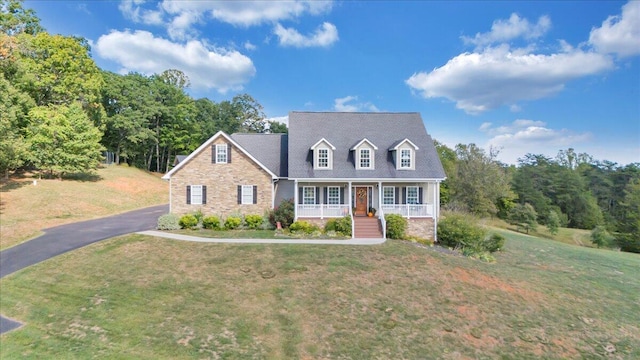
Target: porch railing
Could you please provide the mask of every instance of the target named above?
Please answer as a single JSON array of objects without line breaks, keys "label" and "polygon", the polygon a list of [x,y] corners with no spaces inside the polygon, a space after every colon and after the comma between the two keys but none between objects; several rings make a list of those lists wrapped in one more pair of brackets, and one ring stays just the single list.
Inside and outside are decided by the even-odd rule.
[{"label": "porch railing", "polygon": [[302,204],[298,204],[297,207],[297,216],[300,218],[311,217],[315,218],[336,217],[341,217],[349,215],[349,205],[339,205],[317,204],[310,205]]},{"label": "porch railing", "polygon": [[386,240],[386,220],[384,216],[384,210],[382,207],[378,213],[378,215],[381,225],[382,235]]},{"label": "porch railing", "polygon": [[434,208],[433,204],[386,204],[381,207],[385,214],[400,214],[401,216],[410,218],[413,217],[434,217]]}]

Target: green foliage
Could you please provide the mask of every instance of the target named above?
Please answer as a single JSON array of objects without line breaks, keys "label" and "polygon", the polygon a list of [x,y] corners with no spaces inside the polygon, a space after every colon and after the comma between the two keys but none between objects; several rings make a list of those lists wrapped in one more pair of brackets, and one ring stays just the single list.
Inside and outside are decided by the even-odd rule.
[{"label": "green foliage", "polygon": [[28,120],[28,111],[36,105],[29,96],[16,89],[4,76],[0,76],[0,134],[3,134],[0,138],[0,174],[4,173],[8,177],[8,172],[19,168],[27,161],[29,153],[29,145],[24,135],[24,127]]},{"label": "green foliage", "polygon": [[298,233],[311,234],[319,230],[318,226],[302,220],[299,220],[294,222],[289,226],[289,230],[293,233]]},{"label": "green foliage", "polygon": [[492,233],[484,242],[484,247],[487,251],[492,252],[500,251],[504,248],[505,238],[503,235],[496,233]]},{"label": "green foliage", "polygon": [[193,229],[197,227],[198,223],[197,217],[192,214],[188,214],[181,217],[180,216],[179,223],[180,227],[184,229]]},{"label": "green foliage", "polygon": [[597,246],[598,248],[610,246],[614,239],[612,235],[608,232],[604,226],[596,226],[592,231],[590,235],[591,240],[593,244]]},{"label": "green foliage", "polygon": [[277,222],[280,222],[283,228],[287,228],[293,223],[294,215],[294,206],[293,199],[284,200],[269,213],[269,222],[275,227],[277,226]]},{"label": "green foliage", "polygon": [[508,222],[513,225],[515,225],[520,229],[524,229],[528,234],[530,230],[535,230],[537,227],[537,214],[533,207],[527,203],[525,204],[518,204],[511,209],[508,216]]},{"label": "green foliage", "polygon": [[158,218],[157,227],[158,230],[177,230],[181,228],[180,220],[176,215],[169,213],[170,214],[165,214],[161,216]]},{"label": "green foliage", "polygon": [[496,249],[495,243],[497,239],[492,239],[485,245],[486,230],[477,225],[474,218],[470,216],[456,213],[448,214],[442,220],[438,222],[437,229],[437,233],[438,241],[443,245],[448,247],[466,249],[471,252],[480,253],[484,251],[488,251],[489,247]]},{"label": "green foliage", "polygon": [[230,216],[225,221],[224,225],[225,229],[229,230],[233,230],[239,228],[242,224],[242,220],[240,217]]},{"label": "green foliage", "polygon": [[352,236],[352,220],[351,216],[348,215],[341,218],[337,219],[335,226],[335,231],[336,231],[346,236]]},{"label": "green foliage", "polygon": [[202,224],[205,229],[208,229],[217,230],[221,229],[221,226],[219,217],[215,216],[207,216],[202,219]]},{"label": "green foliage", "polygon": [[554,235],[558,233],[558,231],[560,224],[560,218],[556,212],[552,210],[551,210],[547,218],[547,222],[546,224],[549,232]]},{"label": "green foliage", "polygon": [[34,165],[41,169],[47,170],[51,173],[56,173],[61,177],[67,173],[81,173],[88,172],[96,168],[102,157],[101,152],[103,148],[100,144],[101,132],[95,127],[82,110],[79,104],[73,104],[67,107],[63,105],[57,106],[37,107],[28,112],[32,122],[27,133],[30,144],[31,158]]},{"label": "green foliage", "polygon": [[621,219],[618,228],[620,234],[616,237],[618,246],[624,251],[640,253],[640,179],[630,180],[624,190],[624,198],[620,205],[622,212]]},{"label": "green foliage", "polygon": [[248,214],[250,215],[246,215],[244,220],[245,220],[246,225],[251,229],[259,229],[263,223],[264,220],[262,216],[257,214]]},{"label": "green foliage", "polygon": [[405,235],[406,229],[408,225],[407,219],[398,214],[385,214],[386,230],[386,237],[392,239],[404,239]]},{"label": "green foliage", "polygon": [[494,215],[499,211],[496,205],[497,201],[502,198],[512,199],[516,196],[512,193],[509,183],[509,172],[496,160],[497,152],[492,150],[489,154],[474,144],[464,145],[459,143],[456,147],[457,160],[454,174],[448,179],[450,190],[451,202],[463,207],[463,209],[479,216]]},{"label": "green foliage", "polygon": [[14,0],[0,0],[0,33],[11,35],[16,35],[22,33],[34,35],[45,30],[40,24],[40,20],[36,15],[34,9],[25,9],[22,5],[22,1]]}]

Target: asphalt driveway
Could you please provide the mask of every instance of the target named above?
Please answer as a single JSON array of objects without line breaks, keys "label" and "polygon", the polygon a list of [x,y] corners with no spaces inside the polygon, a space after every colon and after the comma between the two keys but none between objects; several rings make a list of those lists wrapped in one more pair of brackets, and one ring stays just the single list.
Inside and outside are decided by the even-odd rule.
[{"label": "asphalt driveway", "polygon": [[[155,229],[158,217],[169,212],[169,205],[161,205],[137,210],[113,216],[59,226],[43,230],[46,234],[0,252],[0,279],[14,272],[72,250],[106,239],[130,233]],[[0,321],[0,333],[10,330],[20,325],[2,317]]]}]

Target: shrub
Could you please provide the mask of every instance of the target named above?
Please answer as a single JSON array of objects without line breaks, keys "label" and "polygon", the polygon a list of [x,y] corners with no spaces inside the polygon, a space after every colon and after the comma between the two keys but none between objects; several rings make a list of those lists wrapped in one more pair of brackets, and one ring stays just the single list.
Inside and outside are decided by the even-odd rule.
[{"label": "shrub", "polygon": [[216,216],[208,216],[203,218],[202,223],[204,228],[207,229],[219,230],[221,228],[220,219]]},{"label": "shrub", "polygon": [[275,227],[277,226],[277,222],[280,222],[282,227],[285,228],[289,227],[293,223],[294,217],[294,204],[293,199],[288,199],[283,201],[269,213],[269,222]]},{"label": "shrub", "polygon": [[202,224],[202,223],[204,216],[201,210],[199,208],[198,210],[193,213],[193,214],[197,221],[197,224]]},{"label": "shrub", "polygon": [[599,248],[603,247],[607,247],[613,242],[614,238],[606,229],[604,226],[596,226],[592,231],[590,236],[593,244]]},{"label": "shrub", "polygon": [[260,215],[255,214],[245,215],[245,222],[247,226],[251,229],[259,229],[263,222],[263,217]]},{"label": "shrub", "polygon": [[560,218],[557,213],[553,210],[551,210],[548,215],[547,222],[547,227],[549,231],[552,235],[554,235],[558,233],[558,229],[560,225]]},{"label": "shrub", "polygon": [[459,214],[449,214],[437,224],[438,236],[438,241],[442,244],[449,247],[465,249],[468,251],[479,253],[486,250],[484,244],[484,240],[486,235],[486,231],[477,225],[472,217]]},{"label": "shrub", "polygon": [[180,218],[179,223],[180,227],[184,229],[193,229],[198,226],[198,222],[197,217],[191,214],[186,214],[188,215],[184,215]]},{"label": "shrub", "polygon": [[533,206],[528,203],[524,204],[518,204],[511,209],[508,215],[508,222],[513,225],[516,225],[517,227],[525,230],[528,235],[530,230],[535,230],[537,226],[537,214]]},{"label": "shrub", "polygon": [[341,218],[337,219],[336,220],[335,227],[335,231],[341,233],[346,236],[351,236],[352,234],[352,221],[351,216],[348,215]]},{"label": "shrub", "polygon": [[330,218],[326,223],[324,228],[325,232],[336,232],[336,226],[338,219],[334,218]]},{"label": "shrub", "polygon": [[225,229],[229,230],[233,230],[238,228],[240,227],[242,223],[242,219],[240,217],[230,216],[225,221],[224,225]]},{"label": "shrub", "polygon": [[161,216],[158,218],[157,227],[158,230],[176,230],[180,229],[179,219],[176,215],[172,214],[168,213],[170,214],[165,214]]},{"label": "shrub", "polygon": [[289,226],[289,230],[294,233],[300,233],[311,234],[319,230],[318,226],[314,224],[312,224],[306,221],[302,221],[298,220],[300,221],[296,221]]},{"label": "shrub", "polygon": [[500,234],[496,233],[493,233],[489,238],[485,239],[484,244],[484,249],[490,252],[494,252],[504,249],[505,237]]},{"label": "shrub", "polygon": [[385,214],[386,228],[386,234],[387,238],[394,239],[401,239],[405,238],[405,233],[407,226],[407,220],[398,214]]}]

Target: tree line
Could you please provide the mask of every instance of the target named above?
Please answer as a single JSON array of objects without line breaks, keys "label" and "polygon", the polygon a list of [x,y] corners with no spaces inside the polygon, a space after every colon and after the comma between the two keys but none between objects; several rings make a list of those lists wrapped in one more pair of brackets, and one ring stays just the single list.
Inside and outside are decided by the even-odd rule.
[{"label": "tree line", "polygon": [[496,160],[498,152],[493,149],[487,152],[473,144],[458,144],[454,150],[436,141],[436,146],[448,178],[441,185],[441,204],[444,209],[467,212],[483,217],[494,216],[523,226],[527,229],[538,224],[546,225],[552,232],[559,227],[595,230],[594,240],[600,247],[603,232],[612,241],[609,245],[619,247],[622,251],[640,252],[640,162],[622,166],[609,161],[600,161],[585,153],[576,153],[574,149],[560,150],[555,158],[537,154],[527,154],[519,160],[517,165],[507,165]]},{"label": "tree line", "polygon": [[45,31],[33,10],[24,8],[19,0],[0,0],[0,149],[0,171],[6,176],[12,171],[27,167],[41,170],[46,174],[60,177],[70,173],[85,172],[96,167],[106,151],[114,152],[115,163],[126,163],[152,171],[162,172],[167,170],[176,154],[188,154],[220,129],[226,132],[286,132],[284,124],[267,121],[262,106],[246,93],[218,103],[206,98],[194,99],[187,94],[190,79],[182,72],[171,68],[159,74],[146,75],[137,73],[118,74],[100,69],[91,57],[91,49],[86,39],[70,36],[52,35]]}]

